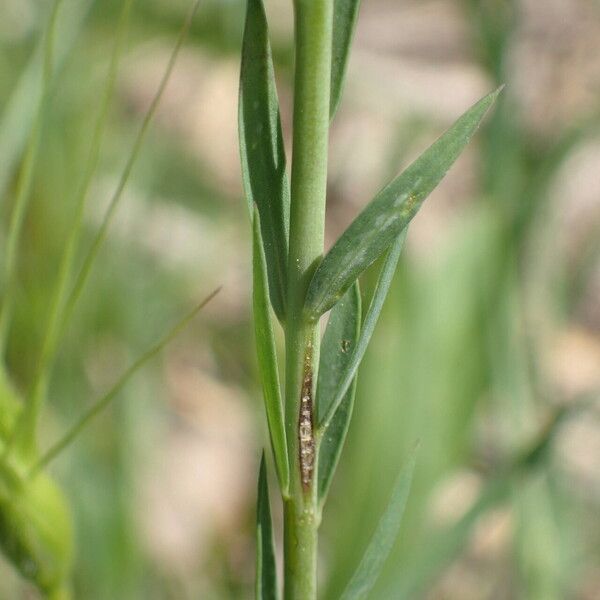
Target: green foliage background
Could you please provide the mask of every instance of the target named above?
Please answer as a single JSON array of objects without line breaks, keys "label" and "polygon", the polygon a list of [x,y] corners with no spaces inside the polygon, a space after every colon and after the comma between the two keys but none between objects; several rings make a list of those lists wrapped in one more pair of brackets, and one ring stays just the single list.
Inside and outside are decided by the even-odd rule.
[{"label": "green foliage background", "polygon": [[[406,249],[359,379],[355,415],[324,517],[321,557],[324,598],[337,598],[360,557],[390,492],[396,473],[419,438],[420,447],[414,481],[398,543],[372,598],[591,599],[599,586],[600,429],[597,399],[600,386],[600,317],[598,313],[600,231],[598,121],[600,10],[591,0],[539,4],[504,0],[391,1],[364,0],[346,93],[332,133],[328,227],[334,240],[373,193],[484,92],[507,82],[501,104],[411,228]],[[224,290],[176,343],[130,384],[118,400],[52,467],[74,505],[77,529],[76,597],[88,599],[248,598],[252,591],[255,476],[265,435],[250,317],[250,239],[240,181],[235,132],[238,65],[244,7],[242,1],[205,0],[128,187],[115,224],[59,354],[41,434],[47,446],[91,400],[112,384],[128,364],[193,304],[221,284]],[[65,2],[57,46],[65,51],[53,89],[19,261],[19,288],[7,359],[10,375],[26,391],[35,368],[60,254],[73,217],[72,201],[87,152],[121,2]],[[137,2],[87,214],[83,246],[90,243],[188,7],[184,1],[148,0]],[[0,235],[5,236],[24,141],[31,125],[32,70],[47,2],[7,0],[0,8]],[[267,2],[287,144],[290,132],[291,2]],[[575,407],[591,399],[592,403],[561,422],[548,454],[517,477],[502,480],[503,468],[545,428],[559,406]],[[7,565],[0,562],[0,598],[27,598],[32,594]],[[18,89],[26,90],[8,130],[5,116]],[[375,269],[363,282],[367,294],[374,284]]]}]

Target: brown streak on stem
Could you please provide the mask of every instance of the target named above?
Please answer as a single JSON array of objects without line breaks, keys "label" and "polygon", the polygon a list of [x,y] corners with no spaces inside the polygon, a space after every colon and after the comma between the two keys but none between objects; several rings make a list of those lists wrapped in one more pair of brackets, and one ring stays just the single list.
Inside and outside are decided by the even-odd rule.
[{"label": "brown streak on stem", "polygon": [[302,485],[305,492],[309,491],[312,483],[313,477],[315,457],[315,448],[313,414],[313,382],[312,359],[312,346],[309,342],[305,355],[301,393],[300,409],[298,430],[299,448],[299,455]]}]

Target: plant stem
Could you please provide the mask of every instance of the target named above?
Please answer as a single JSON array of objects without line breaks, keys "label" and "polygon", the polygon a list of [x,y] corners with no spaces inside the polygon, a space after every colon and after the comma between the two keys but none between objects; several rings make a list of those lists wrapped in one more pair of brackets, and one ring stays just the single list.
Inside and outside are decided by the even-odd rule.
[{"label": "plant stem", "polygon": [[[291,190],[289,259],[288,268],[288,312],[286,320],[286,427],[290,465],[290,498],[285,500],[284,545],[285,576],[284,595],[286,600],[310,600],[317,597],[317,534],[320,518],[315,484],[317,459],[314,435],[313,406],[320,342],[318,324],[308,322],[303,314],[304,299],[310,279],[323,254],[327,171],[333,7],[333,0],[295,0],[295,30],[296,54],[293,155]],[[305,458],[301,459],[303,449]]]}]

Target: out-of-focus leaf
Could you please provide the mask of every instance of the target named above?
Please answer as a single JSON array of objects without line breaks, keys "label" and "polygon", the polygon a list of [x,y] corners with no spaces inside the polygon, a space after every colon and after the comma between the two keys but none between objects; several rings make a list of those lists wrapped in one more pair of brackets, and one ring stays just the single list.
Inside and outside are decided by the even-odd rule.
[{"label": "out-of-focus leaf", "polygon": [[339,105],[342,94],[349,55],[360,4],[360,0],[335,0],[334,7],[333,37],[332,54],[331,86],[330,103],[330,118],[333,119]]},{"label": "out-of-focus leaf", "polygon": [[[324,336],[321,350],[317,392],[317,416],[321,411],[328,413],[348,368],[348,363],[352,360],[360,331],[361,309],[360,292],[357,281],[332,310]],[[320,444],[318,473],[319,483],[319,499],[322,504],[325,500],[344,444],[352,413],[356,384],[355,376],[345,391],[343,398],[332,417],[330,425],[325,432]]]},{"label": "out-of-focus leaf", "polygon": [[483,118],[496,99],[501,90],[497,90],[482,99],[471,108],[407,169],[380,192],[353,222],[337,241],[316,270],[308,289],[304,311],[309,319],[316,320],[336,303],[362,272],[386,250],[417,213],[425,199],[438,184],[471,138]]},{"label": "out-of-focus leaf", "polygon": [[141,125],[114,193],[90,248],[86,254],[72,290],[63,307],[55,303],[61,301],[57,294],[53,300],[52,313],[45,336],[33,381],[26,401],[26,405],[15,428],[13,439],[23,453],[32,453],[35,446],[36,431],[40,413],[46,398],[50,367],[62,334],[69,322],[76,304],[85,286],[99,252],[107,236],[132,171],[140,152],[141,147],[174,68],[178,56],[202,1],[196,0],[192,4],[170,56],[157,90],[145,114]]},{"label": "out-of-focus leaf", "polygon": [[[2,159],[0,163],[0,206],[1,206],[14,168],[26,144],[27,138],[35,120],[36,108],[39,103],[42,92],[41,70],[42,71],[44,41],[42,37],[39,45],[9,98],[0,119],[0,155]],[[54,61],[58,69],[66,57],[73,43],[83,26],[93,0],[83,0],[69,5],[69,10],[64,11],[64,17],[57,26],[56,47],[54,54]]]},{"label": "out-of-focus leaf", "polygon": [[337,389],[333,392],[332,399],[319,415],[319,427],[325,431],[334,426],[334,422],[337,418],[338,409],[344,404],[347,393],[355,379],[356,374],[370,341],[392,281],[406,237],[406,231],[403,231],[390,249],[381,270],[371,302],[356,344],[353,346],[351,355],[348,360],[344,363],[342,372],[338,374]]},{"label": "out-of-focus leaf", "polygon": [[253,301],[254,323],[257,353],[264,400],[271,441],[280,484],[283,494],[287,493],[289,481],[289,470],[285,428],[275,342],[269,309],[268,287],[265,256],[261,235],[260,216],[257,208],[255,207],[253,223]]},{"label": "out-of-focus leaf", "polygon": [[277,600],[279,596],[278,591],[271,518],[268,486],[264,453],[261,458],[258,485],[257,518],[256,561],[256,571],[255,596],[257,600]]},{"label": "out-of-focus leaf", "polygon": [[271,302],[278,318],[283,320],[285,312],[288,248],[289,204],[289,186],[286,173],[286,162],[266,16],[262,0],[248,0],[245,29],[243,42],[239,97],[239,134],[243,184],[251,216],[256,203],[261,217],[261,227],[266,259]]},{"label": "out-of-focus leaf", "polygon": [[365,598],[374,585],[380,573],[397,537],[410,490],[416,459],[416,448],[410,456],[408,461],[399,474],[395,483],[389,503],[377,526],[376,530],[357,569],[342,594],[341,600],[355,600]]},{"label": "out-of-focus leaf", "polygon": [[462,518],[453,525],[437,535],[427,546],[420,549],[416,552],[405,567],[399,570],[397,580],[380,596],[384,600],[410,600],[423,596],[429,588],[464,547],[478,519],[490,509],[507,499],[510,489],[510,480],[505,476],[489,482],[473,505]]}]

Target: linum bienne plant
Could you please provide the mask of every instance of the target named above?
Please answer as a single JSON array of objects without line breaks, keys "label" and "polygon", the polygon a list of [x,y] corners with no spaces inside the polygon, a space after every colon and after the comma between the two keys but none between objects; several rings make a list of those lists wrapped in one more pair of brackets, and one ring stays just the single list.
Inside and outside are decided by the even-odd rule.
[{"label": "linum bienne plant", "polygon": [[[295,62],[291,183],[288,179],[266,14],[261,0],[248,0],[242,51],[239,103],[239,134],[243,181],[253,230],[253,304],[256,345],[271,445],[284,511],[284,571],[283,592],[286,600],[311,600],[317,598],[317,540],[322,511],[341,452],[352,415],[357,372],[374,329],[402,251],[408,225],[424,201],[459,156],[501,91],[497,90],[476,103],[412,164],[379,192],[323,257],[326,198],[328,131],[340,101],[352,37],[359,10],[359,0],[295,0]],[[415,461],[414,452],[398,475],[387,508],[362,559],[341,597],[345,600],[365,598],[373,586],[396,537],[408,495]],[[265,458],[262,458],[258,482],[256,598],[278,598],[280,594],[276,571]],[[376,259],[383,258],[378,282],[363,319],[358,278]],[[285,334],[285,391],[281,389],[271,308]],[[323,338],[320,334],[320,319],[330,310]]]},{"label": "linum bienne plant", "polygon": [[[5,354],[18,281],[18,251],[32,186],[37,156],[40,150],[41,129],[48,112],[49,98],[55,74],[54,38],[63,0],[53,0],[39,53],[34,54],[31,66],[36,67],[38,59],[42,57],[41,78],[33,89],[28,78],[14,92],[5,114],[0,116],[0,129],[15,131],[15,126],[28,128],[24,136],[27,140],[14,194],[4,250],[0,258],[2,296],[0,300],[0,547],[8,561],[46,597],[52,600],[68,600],[71,596],[70,580],[73,554],[73,528],[68,503],[59,486],[46,472],[47,464],[63,451],[95,416],[107,406],[135,373],[183,329],[216,292],[210,295],[129,367],[106,394],[94,402],[65,434],[47,450],[41,451],[38,444],[38,428],[43,407],[46,401],[50,372],[63,335],[109,229],[148,128],[167,83],[178,54],[199,4],[195,1],[173,49],[160,84],[142,122],[101,225],[89,249],[85,252],[80,240],[87,197],[96,168],[133,4],[133,0],[123,0],[103,93],[100,102],[84,170],[74,196],[75,215],[65,243],[34,377],[27,391],[21,396],[11,380],[6,365]],[[18,111],[10,110],[26,94],[38,95],[37,107],[29,120]],[[81,11],[71,25],[81,27],[90,1],[71,3],[69,9]],[[19,149],[10,148],[14,156],[2,155],[5,163],[18,162]],[[76,271],[80,252],[84,257]]]}]

